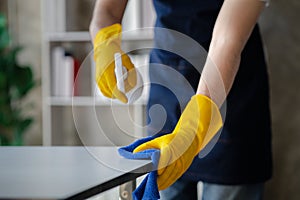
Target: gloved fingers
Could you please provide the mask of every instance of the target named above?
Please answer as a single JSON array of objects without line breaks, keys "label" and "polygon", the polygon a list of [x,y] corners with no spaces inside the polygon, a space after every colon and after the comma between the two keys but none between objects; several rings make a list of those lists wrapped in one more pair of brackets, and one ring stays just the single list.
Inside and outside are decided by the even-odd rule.
[{"label": "gloved fingers", "polygon": [[117,98],[118,99],[122,102],[124,103],[128,103],[128,99],[127,98],[124,94],[125,93],[120,92],[116,87],[113,91],[113,98]]},{"label": "gloved fingers", "polygon": [[100,89],[100,90],[103,95],[104,96],[108,98],[113,98],[112,94],[107,92],[108,90],[105,88],[101,86]]},{"label": "gloved fingers", "polygon": [[125,88],[125,92],[128,92],[129,91],[136,86],[137,82],[137,74],[135,73],[138,73],[135,68],[133,68],[128,71],[127,72],[127,77],[124,82]]},{"label": "gloved fingers", "polygon": [[130,151],[132,151],[140,145],[150,141],[154,139],[156,139],[152,136],[147,136],[149,137],[142,138],[135,141],[130,145],[132,148],[132,150]]},{"label": "gloved fingers", "polygon": [[128,71],[134,68],[134,66],[130,58],[126,53],[122,53],[122,61],[123,65]]},{"label": "gloved fingers", "polygon": [[128,100],[126,96],[122,92],[118,90],[116,83],[116,79],[115,76],[105,76],[106,80],[106,82],[110,91],[111,92],[113,97],[119,99],[121,102],[126,103],[128,102]]},{"label": "gloved fingers", "polygon": [[104,79],[103,81],[103,77],[101,81],[101,78],[98,78],[97,83],[98,87],[103,95],[106,97],[111,98],[113,98],[112,94],[109,89],[109,88],[106,83]]},{"label": "gloved fingers", "polygon": [[107,81],[105,77],[105,75],[108,71],[108,67],[106,67],[105,71],[104,69],[100,69],[102,68],[98,65],[96,65],[96,69],[95,74],[96,74],[95,78],[97,85],[101,92],[105,97],[112,98],[112,93],[109,87],[108,86]]},{"label": "gloved fingers", "polygon": [[161,150],[160,149],[159,143],[156,142],[156,139],[155,139],[153,140],[152,140],[148,142],[144,143],[140,145],[134,149],[133,153],[135,153],[150,149],[157,149]]},{"label": "gloved fingers", "polygon": [[122,54],[122,61],[123,65],[127,70],[127,77],[124,82],[125,84],[125,92],[127,92],[131,90],[132,88],[136,86],[137,79],[136,70],[131,60],[127,54]]}]

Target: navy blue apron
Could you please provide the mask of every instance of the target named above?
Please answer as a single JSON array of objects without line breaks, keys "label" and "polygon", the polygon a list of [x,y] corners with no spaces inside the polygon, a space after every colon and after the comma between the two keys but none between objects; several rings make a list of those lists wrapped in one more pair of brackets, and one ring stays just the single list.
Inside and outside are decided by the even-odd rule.
[{"label": "navy blue apron", "polygon": [[[197,156],[188,171],[183,175],[183,179],[221,184],[245,184],[263,182],[269,179],[272,173],[271,144],[271,132],[269,102],[269,90],[267,69],[258,25],[256,25],[242,53],[240,67],[231,90],[226,101],[226,113],[224,126],[214,147],[205,157],[201,158]],[[160,49],[162,47],[172,48],[176,44],[176,40],[159,31],[155,31],[155,44],[157,48],[152,49],[150,56],[150,64],[149,71],[151,84],[149,101],[147,106],[148,114],[149,134],[155,134],[160,135],[172,132],[183,110],[182,105],[186,105],[190,98],[196,92],[200,76],[198,69],[179,54]],[[196,41],[207,51],[211,40],[213,28],[218,14],[223,3],[223,0],[153,0],[157,15],[156,27],[172,29],[184,34]],[[181,49],[192,52],[197,60],[197,49],[188,47],[183,41]],[[185,79],[190,83],[186,86]]]}]

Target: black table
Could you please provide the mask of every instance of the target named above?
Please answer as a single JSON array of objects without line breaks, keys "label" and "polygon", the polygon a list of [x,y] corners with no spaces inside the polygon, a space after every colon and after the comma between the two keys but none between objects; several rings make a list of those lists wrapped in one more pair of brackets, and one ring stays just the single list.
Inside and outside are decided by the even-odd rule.
[{"label": "black table", "polygon": [[7,199],[84,199],[100,193],[131,180],[133,180],[151,170],[152,164],[150,160],[129,160],[118,156],[117,147],[0,147],[0,198]]}]

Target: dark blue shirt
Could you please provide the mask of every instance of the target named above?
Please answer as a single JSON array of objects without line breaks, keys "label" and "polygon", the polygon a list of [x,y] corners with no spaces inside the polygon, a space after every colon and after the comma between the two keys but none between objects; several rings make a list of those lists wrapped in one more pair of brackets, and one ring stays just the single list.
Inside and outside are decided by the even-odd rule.
[{"label": "dark blue shirt", "polygon": [[[256,25],[242,53],[240,66],[231,90],[223,107],[224,115],[224,127],[207,148],[212,150],[202,158],[196,157],[192,165],[182,177],[191,180],[222,184],[242,184],[262,182],[270,178],[272,173],[271,144],[271,135],[268,76],[266,64],[258,25]],[[149,129],[149,134],[164,134],[172,132],[182,112],[182,101],[185,105],[195,92],[200,78],[199,66],[195,66],[181,55],[167,50],[178,47],[187,57],[198,60],[200,66],[204,58],[198,58],[201,53],[198,49],[186,44],[184,39],[179,41],[166,31],[155,31],[155,48],[151,51],[150,58],[150,69],[149,69],[151,85],[149,101],[147,106],[148,110],[156,104],[163,106],[166,112],[166,123],[161,127],[148,115]],[[207,50],[210,43],[215,22],[223,2],[222,0],[153,0],[157,16],[156,27],[165,28],[177,31],[190,37]],[[170,75],[169,70],[161,70],[163,66],[175,70],[190,83],[192,91],[185,87],[180,77],[175,82]],[[178,95],[171,88],[179,88],[183,86]],[[179,95],[182,100],[177,100]]]}]

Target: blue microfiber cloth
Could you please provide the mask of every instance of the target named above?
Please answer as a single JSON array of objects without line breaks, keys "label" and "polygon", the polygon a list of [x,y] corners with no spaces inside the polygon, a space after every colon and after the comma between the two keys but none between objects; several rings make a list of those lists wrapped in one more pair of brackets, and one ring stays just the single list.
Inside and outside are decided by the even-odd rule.
[{"label": "blue microfiber cloth", "polygon": [[[155,138],[155,137],[151,136],[136,141],[128,146],[122,147],[118,149],[119,154],[124,157],[130,159],[151,159],[155,169],[157,168],[160,155],[160,150],[155,149],[151,149],[136,153],[133,153],[134,149],[138,146]],[[133,199],[136,200],[156,200],[160,198],[157,183],[157,172],[156,170],[149,173],[133,193]]]}]

